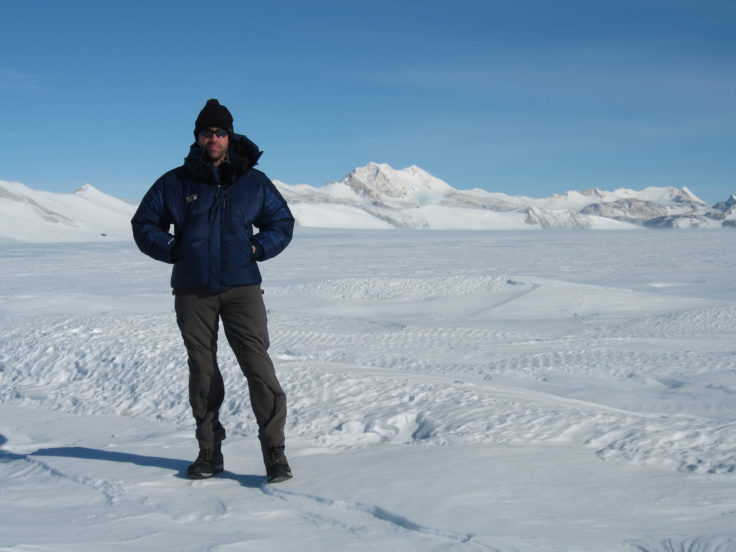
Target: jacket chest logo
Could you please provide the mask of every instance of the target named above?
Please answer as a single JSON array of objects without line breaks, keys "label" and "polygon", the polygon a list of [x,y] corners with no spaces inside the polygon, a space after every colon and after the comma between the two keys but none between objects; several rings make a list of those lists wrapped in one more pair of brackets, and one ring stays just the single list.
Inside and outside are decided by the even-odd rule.
[{"label": "jacket chest logo", "polygon": [[192,194],[194,195],[187,196],[185,199],[187,203],[191,203],[197,200],[198,198],[198,194]]}]

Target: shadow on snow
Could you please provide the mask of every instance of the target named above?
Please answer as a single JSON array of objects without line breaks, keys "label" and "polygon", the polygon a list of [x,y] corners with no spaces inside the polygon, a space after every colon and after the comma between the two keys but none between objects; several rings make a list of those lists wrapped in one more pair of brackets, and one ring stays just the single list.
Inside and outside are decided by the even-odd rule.
[{"label": "shadow on snow", "polygon": [[[0,449],[0,463],[21,460],[27,460],[31,457],[62,457],[125,463],[148,467],[153,467],[173,471],[178,478],[187,479],[186,471],[190,462],[178,459],[152,456],[148,456],[130,453],[76,446],[72,447],[57,447],[40,449],[29,454],[21,454],[13,453]],[[232,479],[244,487],[255,488],[261,488],[266,482],[265,476],[236,474],[226,471],[215,477],[219,479]],[[0,434],[0,448],[7,442],[7,438]]]}]

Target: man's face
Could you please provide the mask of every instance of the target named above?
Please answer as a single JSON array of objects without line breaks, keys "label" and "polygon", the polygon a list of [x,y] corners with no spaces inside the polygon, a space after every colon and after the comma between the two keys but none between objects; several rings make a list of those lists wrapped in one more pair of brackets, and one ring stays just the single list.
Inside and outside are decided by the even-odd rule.
[{"label": "man's face", "polygon": [[229,145],[229,135],[225,134],[222,138],[217,136],[217,131],[220,131],[219,127],[210,127],[199,132],[197,143],[203,148],[207,156],[214,165],[218,165],[224,161]]}]

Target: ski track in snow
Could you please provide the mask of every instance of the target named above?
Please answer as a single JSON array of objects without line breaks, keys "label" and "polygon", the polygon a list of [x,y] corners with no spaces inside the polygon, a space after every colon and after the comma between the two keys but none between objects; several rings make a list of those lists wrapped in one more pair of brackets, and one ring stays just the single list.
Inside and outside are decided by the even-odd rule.
[{"label": "ski track in snow", "polygon": [[[736,472],[736,303],[731,299],[672,293],[669,285],[629,288],[566,280],[567,269],[549,264],[550,274],[540,278],[532,255],[526,277],[523,263],[502,274],[464,267],[458,275],[407,277],[395,266],[368,278],[352,274],[349,257],[322,271],[330,277],[300,279],[300,263],[309,264],[309,248],[288,273],[286,259],[265,267],[265,272],[283,270],[266,289],[273,357],[289,399],[288,438],[336,452],[391,445],[437,446],[566,444],[583,447],[602,460],[702,476],[733,476]],[[150,283],[136,284],[134,306],[125,306],[125,271],[118,267],[112,282],[104,282],[98,309],[86,294],[83,306],[44,313],[34,306],[71,287],[64,275],[65,257],[51,258],[41,251],[44,267],[57,263],[58,283],[45,276],[46,288],[22,289],[34,256],[32,248],[0,257],[0,275],[9,283],[0,290],[0,404],[13,407],[58,411],[69,415],[126,417],[163,422],[182,433],[192,431],[186,385],[186,358],[174,319],[172,304],[162,297],[149,310],[135,311],[141,299],[153,294]],[[433,528],[382,506],[260,486],[262,493],[298,509],[315,524],[342,526],[342,531],[361,531],[342,515],[355,515],[392,528],[483,550],[496,549],[476,541],[472,533]],[[0,450],[0,464],[16,464],[10,482],[52,480],[89,491],[107,506],[132,505],[154,516],[162,503],[117,482],[67,472],[31,453],[39,447],[11,441],[12,449]],[[232,353],[221,338],[220,363],[228,391],[221,415],[231,437],[256,435],[247,391]],[[626,545],[635,550],[688,552],[736,550],[734,535],[632,540]],[[185,505],[167,511],[180,522],[226,515],[232,503],[208,504],[209,514],[188,514]],[[92,250],[96,264],[118,255],[115,247]],[[83,258],[83,247],[66,246],[74,258]],[[137,259],[126,248],[123,258]],[[536,548],[505,546],[497,550]],[[157,279],[165,272],[151,268]],[[226,543],[212,548],[227,551]],[[24,302],[34,307],[23,313]]]},{"label": "ski track in snow", "polygon": [[[378,506],[348,501],[338,501],[322,497],[285,491],[268,486],[262,486],[262,491],[268,495],[290,502],[300,502],[310,504],[315,504],[329,508],[363,513],[377,520],[388,523],[401,529],[418,533],[447,539],[461,543],[469,542],[474,536],[470,534],[462,534],[442,529],[437,529],[423,526],[404,517],[388,511]],[[313,516],[319,522],[325,521],[323,517]]]},{"label": "ski track in snow", "polygon": [[10,461],[16,459],[24,461],[26,465],[14,471],[10,479],[21,479],[25,478],[38,479],[49,477],[56,479],[65,480],[77,485],[80,485],[99,494],[104,498],[104,502],[109,505],[114,505],[124,492],[120,485],[106,480],[98,480],[81,476],[74,476],[56,469],[44,462],[29,456],[22,456],[18,455],[14,459],[12,454],[6,458],[0,457],[0,461]]},{"label": "ski track in snow", "polygon": [[661,542],[653,543],[634,543],[635,549],[640,552],[733,552],[736,548],[736,538],[729,536],[699,536],[686,539],[667,539]]}]

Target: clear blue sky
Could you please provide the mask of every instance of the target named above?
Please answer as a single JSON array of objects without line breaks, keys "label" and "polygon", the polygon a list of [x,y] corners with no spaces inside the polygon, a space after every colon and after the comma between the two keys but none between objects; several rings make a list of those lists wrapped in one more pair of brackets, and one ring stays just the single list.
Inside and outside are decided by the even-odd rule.
[{"label": "clear blue sky", "polygon": [[139,199],[158,176],[181,163],[192,141],[193,120],[208,98],[216,97],[233,112],[236,132],[245,133],[265,151],[259,167],[275,180],[319,186],[373,160],[400,168],[416,164],[459,189],[476,188],[537,197],[572,189],[684,185],[710,203],[736,192],[736,2],[732,0],[501,1],[471,0],[155,1],[5,1],[1,2],[0,63],[0,179],[18,181],[37,189],[70,192],[86,182],[114,196]]}]

